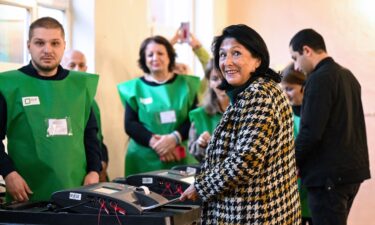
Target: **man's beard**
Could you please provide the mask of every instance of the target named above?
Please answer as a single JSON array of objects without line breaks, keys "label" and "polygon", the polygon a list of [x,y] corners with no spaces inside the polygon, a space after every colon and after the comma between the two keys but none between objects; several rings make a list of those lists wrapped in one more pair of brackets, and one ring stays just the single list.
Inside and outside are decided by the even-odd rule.
[{"label": "man's beard", "polygon": [[35,66],[37,70],[45,72],[50,72],[54,70],[58,67],[59,64],[54,64],[50,65],[52,64],[46,65],[42,65],[37,62],[33,61],[34,65]]}]

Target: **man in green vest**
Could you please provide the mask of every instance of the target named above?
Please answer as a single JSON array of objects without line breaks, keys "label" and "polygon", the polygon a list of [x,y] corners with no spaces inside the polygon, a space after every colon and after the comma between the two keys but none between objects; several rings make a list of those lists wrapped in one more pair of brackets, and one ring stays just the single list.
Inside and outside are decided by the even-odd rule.
[{"label": "man in green vest", "polygon": [[[103,141],[103,138],[101,126],[101,119],[100,110],[96,100],[94,100],[92,105],[94,114],[97,121],[98,127],[98,131],[97,136],[99,140],[101,149],[102,159],[101,163],[102,165],[102,170],[99,175],[99,180],[100,182],[104,182],[109,181],[109,178],[107,173],[108,163],[108,151],[106,146]],[[83,72],[87,73],[87,67],[86,58],[84,54],[80,51],[76,50],[68,50],[67,52],[66,50],[63,58],[61,64],[64,68],[70,70]]]},{"label": "man in green vest", "polygon": [[49,200],[51,194],[55,191],[98,182],[101,165],[101,157],[99,143],[96,136],[98,128],[95,117],[92,112],[91,107],[96,90],[98,79],[96,75],[88,76],[63,69],[60,64],[65,48],[64,29],[58,21],[49,17],[43,17],[30,24],[29,37],[27,44],[31,59],[30,64],[17,70],[0,73],[0,140],[3,140],[6,136],[8,140],[7,148],[9,154],[5,154],[4,145],[0,142],[0,173],[5,179],[8,201],[12,199],[19,202],[30,200]]}]

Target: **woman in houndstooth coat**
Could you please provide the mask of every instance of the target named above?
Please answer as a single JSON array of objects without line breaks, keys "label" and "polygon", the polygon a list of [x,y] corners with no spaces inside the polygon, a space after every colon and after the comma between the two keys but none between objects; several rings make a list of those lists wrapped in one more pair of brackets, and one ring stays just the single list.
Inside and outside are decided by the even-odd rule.
[{"label": "woman in houndstooth coat", "polygon": [[285,96],[277,83],[281,81],[279,75],[269,68],[269,54],[265,43],[258,33],[246,25],[233,25],[224,29],[222,35],[215,38],[213,46],[216,67],[221,70],[225,78],[221,87],[226,90],[231,102],[215,131],[209,144],[206,157],[202,167],[201,173],[197,175],[195,182],[181,195],[181,200],[201,198],[203,203],[202,210],[202,224],[300,224],[301,220],[294,147],[292,112],[288,102]]}]

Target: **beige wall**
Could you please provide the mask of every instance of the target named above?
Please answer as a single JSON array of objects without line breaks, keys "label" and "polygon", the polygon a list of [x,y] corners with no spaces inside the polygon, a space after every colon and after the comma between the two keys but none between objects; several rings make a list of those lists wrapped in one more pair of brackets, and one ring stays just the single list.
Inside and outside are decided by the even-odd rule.
[{"label": "beige wall", "polygon": [[[288,47],[291,37],[298,31],[304,28],[313,28],[324,36],[328,52],[337,62],[350,69],[360,81],[362,88],[363,101],[366,117],[367,132],[370,155],[371,173],[375,175],[375,142],[374,138],[375,134],[375,80],[374,76],[375,66],[375,5],[373,1],[363,0],[321,0],[309,1],[287,0],[280,1],[268,0],[263,1],[255,0],[231,0],[228,6],[228,24],[244,23],[256,29],[263,37],[268,45],[271,57],[271,63],[274,67],[278,68],[290,61]],[[364,182],[354,203],[349,219],[349,224],[356,225],[375,224],[373,212],[375,205],[375,183],[373,179]]]},{"label": "beige wall", "polygon": [[100,105],[103,123],[104,142],[108,145],[110,162],[109,166],[109,174],[111,178],[124,176],[124,165],[125,145],[127,141],[127,137],[124,131],[124,110],[117,91],[116,85],[121,82],[127,80],[140,74],[137,63],[138,50],[141,42],[148,34],[146,17],[146,0],[127,1],[119,0],[113,0],[109,1],[103,0],[96,0],[95,11],[95,47],[96,51],[95,58],[96,71],[101,75],[97,96],[98,105]]}]

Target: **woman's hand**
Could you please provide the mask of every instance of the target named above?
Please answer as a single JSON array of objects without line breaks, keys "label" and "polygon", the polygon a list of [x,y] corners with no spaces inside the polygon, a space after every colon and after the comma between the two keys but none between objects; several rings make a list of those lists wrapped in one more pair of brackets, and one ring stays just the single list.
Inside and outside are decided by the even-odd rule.
[{"label": "woman's hand", "polygon": [[194,184],[191,184],[182,194],[179,199],[181,200],[179,201],[185,201],[187,199],[195,201],[197,200],[199,196],[195,188]]},{"label": "woman's hand", "polygon": [[99,181],[99,173],[95,171],[91,171],[85,176],[84,181],[84,185],[88,185],[98,183]]},{"label": "woman's hand", "polygon": [[159,156],[163,156],[169,153],[173,153],[177,145],[176,139],[173,134],[169,134],[165,135],[161,135],[159,139],[151,146],[157,153]]},{"label": "woman's hand", "polygon": [[207,147],[208,144],[211,138],[211,135],[206,131],[202,133],[197,140],[198,145],[203,148]]},{"label": "woman's hand", "polygon": [[152,136],[149,142],[149,147],[153,148],[153,147],[156,143],[161,137],[160,135],[152,135]]}]

